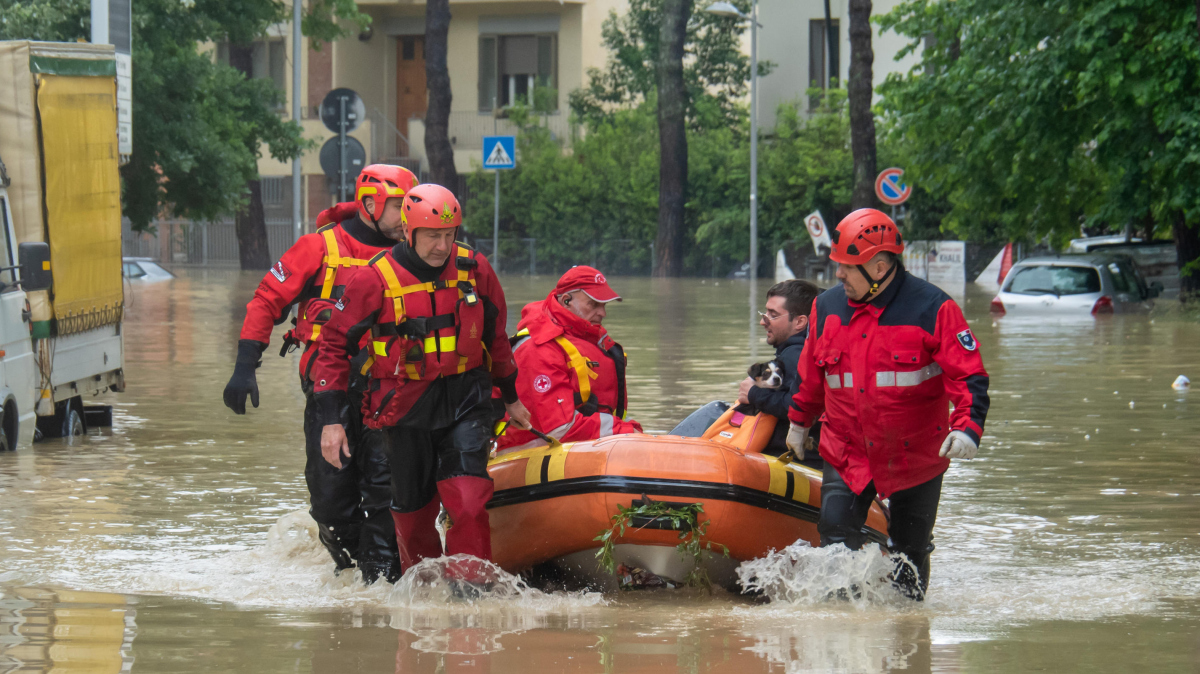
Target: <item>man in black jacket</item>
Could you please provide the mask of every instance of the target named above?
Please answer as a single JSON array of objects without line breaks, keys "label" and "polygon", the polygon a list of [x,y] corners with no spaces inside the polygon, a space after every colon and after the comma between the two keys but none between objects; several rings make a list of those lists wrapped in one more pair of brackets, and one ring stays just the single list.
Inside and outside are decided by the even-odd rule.
[{"label": "man in black jacket", "polygon": [[[760,323],[765,329],[768,344],[776,348],[775,358],[783,363],[783,385],[777,389],[758,388],[749,376],[740,385],[738,403],[749,403],[761,411],[777,417],[778,422],[764,453],[778,456],[786,450],[785,441],[789,426],[787,414],[793,397],[799,389],[798,361],[808,334],[808,322],[814,300],[822,291],[818,286],[802,279],[779,282],[768,291],[764,312],[760,312]],[[816,467],[822,466],[815,439],[804,452],[803,462]]]}]

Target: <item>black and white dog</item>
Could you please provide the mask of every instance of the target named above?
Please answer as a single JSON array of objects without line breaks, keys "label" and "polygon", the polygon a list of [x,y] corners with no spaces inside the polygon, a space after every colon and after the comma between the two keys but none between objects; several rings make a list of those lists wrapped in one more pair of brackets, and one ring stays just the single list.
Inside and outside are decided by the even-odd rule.
[{"label": "black and white dog", "polygon": [[[783,364],[778,358],[764,363],[757,363],[750,366],[747,371],[748,376],[754,380],[756,388],[777,389],[782,387],[784,382],[783,373]],[[747,403],[736,406],[736,411],[747,415],[756,414],[760,411],[751,404]]]}]

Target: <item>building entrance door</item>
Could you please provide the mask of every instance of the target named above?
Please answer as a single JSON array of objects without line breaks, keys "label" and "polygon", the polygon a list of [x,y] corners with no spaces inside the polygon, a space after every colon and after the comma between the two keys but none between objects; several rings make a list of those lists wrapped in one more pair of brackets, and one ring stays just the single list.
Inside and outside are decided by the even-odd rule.
[{"label": "building entrance door", "polygon": [[[424,118],[427,104],[426,75],[424,53],[424,38],[419,36],[405,36],[398,39],[397,67],[397,129],[407,138],[409,133],[408,120],[413,117]],[[402,156],[408,156],[408,147],[398,147],[397,152]]]}]

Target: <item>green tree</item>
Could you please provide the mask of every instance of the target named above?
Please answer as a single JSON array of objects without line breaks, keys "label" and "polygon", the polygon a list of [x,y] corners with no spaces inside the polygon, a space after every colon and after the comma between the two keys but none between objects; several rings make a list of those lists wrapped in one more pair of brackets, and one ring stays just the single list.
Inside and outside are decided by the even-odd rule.
[{"label": "green tree", "polygon": [[[588,86],[569,93],[570,108],[581,120],[601,120],[619,110],[639,105],[657,89],[662,20],[662,0],[630,0],[627,12],[621,16],[612,10],[602,27],[603,44],[611,54],[605,69],[588,69]],[[687,118],[691,128],[731,127],[747,117],[747,111],[741,101],[747,94],[750,69],[748,57],[741,51],[741,38],[746,28],[741,22],[711,14],[700,7],[688,15],[684,51],[684,80],[688,95]],[[759,75],[767,75],[773,66],[769,61],[759,61]],[[749,0],[736,0],[732,3],[745,13],[749,11]]]},{"label": "green tree", "polygon": [[[643,273],[650,268],[650,246],[656,231],[657,204],[658,144],[654,97],[636,108],[616,111],[594,124],[572,145],[571,152],[563,152],[563,139],[555,139],[522,105],[510,109],[510,118],[521,127],[517,140],[518,168],[501,173],[501,226],[507,238],[537,238],[538,267],[558,271],[575,264],[594,262],[611,273]],[[464,206],[464,224],[470,235],[490,240],[493,224],[493,173],[479,170],[468,177],[470,199]],[[514,244],[502,246],[504,268],[512,270],[513,255],[522,253]]]},{"label": "green tree", "polygon": [[[198,0],[188,3],[171,0],[139,0],[133,4],[133,69],[134,147],[129,163],[122,167],[123,210],[136,230],[145,231],[163,211],[177,217],[206,221],[237,214],[251,203],[252,188],[258,179],[257,160],[264,145],[275,159],[293,159],[306,147],[297,124],[281,118],[272,110],[285,96],[270,81],[250,79],[236,69],[215,62],[211,54],[199,50],[201,43],[226,41],[242,46],[264,35],[269,25],[290,20],[290,5],[276,0]],[[85,40],[90,37],[90,6],[86,0],[2,0],[4,39]],[[345,29],[338,22],[339,18],[367,22],[352,0],[325,0],[311,3],[301,27],[316,40],[341,36]],[[258,247],[265,251],[265,229]],[[258,259],[252,266],[266,266]]]},{"label": "green tree", "polygon": [[1048,235],[1060,241],[1079,234],[1081,224],[1118,229],[1130,222],[1175,237],[1185,297],[1200,290],[1200,185],[1193,176],[1200,174],[1200,33],[1194,0],[1097,0],[1050,4],[1037,0],[909,0],[882,19],[880,24],[912,39],[911,51],[923,40],[927,45],[921,64],[906,76],[892,76],[881,89],[884,110],[891,118],[893,139],[905,146],[914,180],[949,202],[946,224],[961,233],[986,220],[1012,238],[1039,239]]}]

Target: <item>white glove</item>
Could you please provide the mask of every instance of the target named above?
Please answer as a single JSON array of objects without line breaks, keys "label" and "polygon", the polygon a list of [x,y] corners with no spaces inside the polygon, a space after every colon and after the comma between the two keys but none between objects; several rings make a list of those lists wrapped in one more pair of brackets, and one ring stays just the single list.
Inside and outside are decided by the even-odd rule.
[{"label": "white glove", "polygon": [[791,423],[786,439],[785,443],[788,450],[798,457],[802,457],[803,453],[803,448],[810,432],[810,428],[805,428],[794,423]]},{"label": "white glove", "polygon": [[973,459],[976,455],[978,450],[978,446],[970,436],[963,432],[955,430],[949,433],[942,445],[939,452],[939,456],[954,459],[961,459],[968,460]]}]

